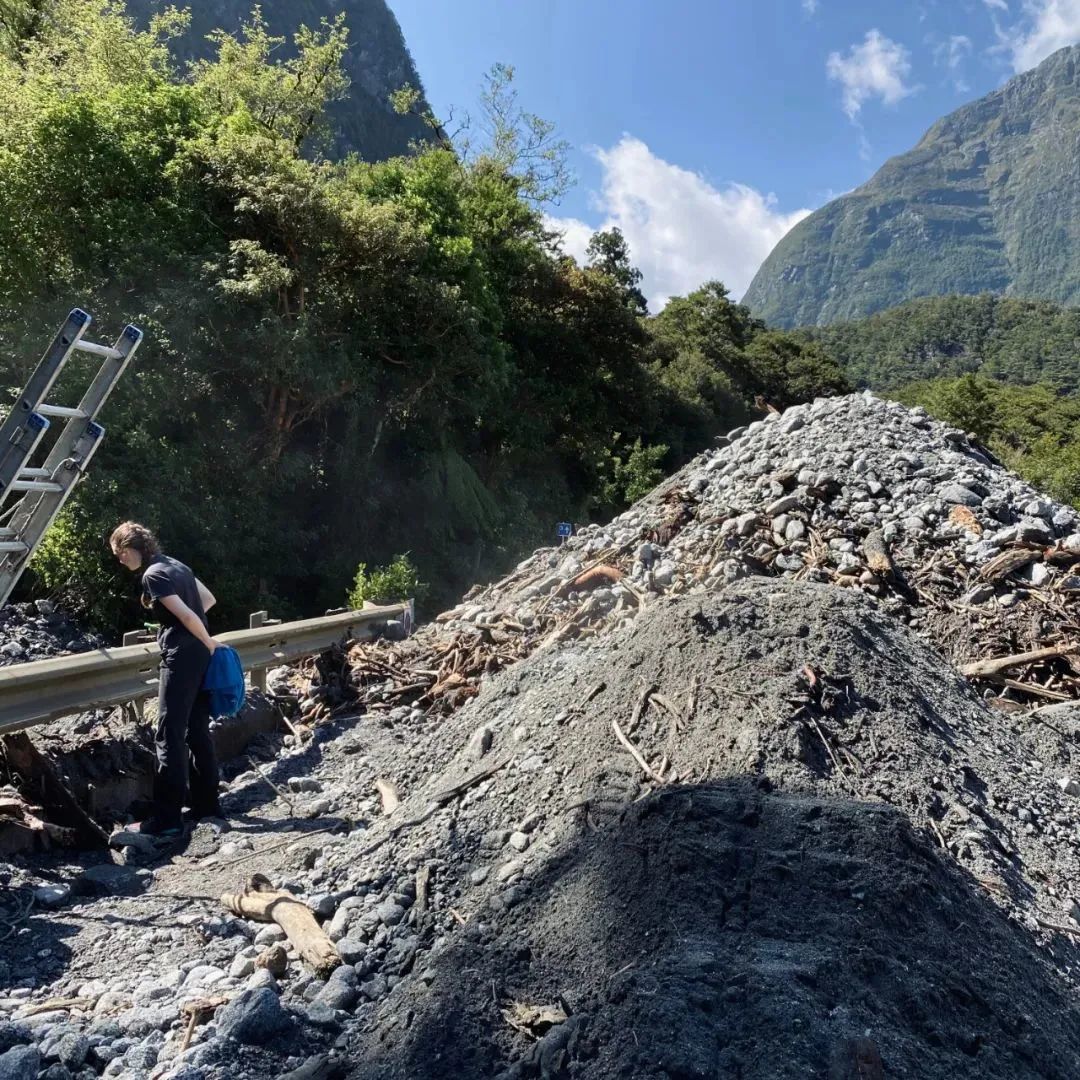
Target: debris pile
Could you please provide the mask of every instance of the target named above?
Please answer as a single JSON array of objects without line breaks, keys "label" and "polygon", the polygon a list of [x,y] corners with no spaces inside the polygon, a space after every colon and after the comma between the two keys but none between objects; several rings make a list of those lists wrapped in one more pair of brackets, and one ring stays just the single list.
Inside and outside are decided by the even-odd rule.
[{"label": "debris pile", "polygon": [[475,696],[482,679],[530,654],[564,641],[587,639],[629,622],[659,595],[707,592],[754,574],[825,583],[868,592],[961,667],[992,659],[996,665],[971,668],[1004,710],[1080,697],[1080,661],[1072,652],[1077,630],[1071,602],[1080,592],[1080,514],[1048,499],[1006,470],[972,439],[916,410],[863,394],[794,407],[725,436],[725,446],[696,458],[652,494],[606,526],[589,525],[559,548],[540,549],[501,581],[471,591],[462,603],[398,646],[355,646],[350,669],[340,661],[332,674],[309,666],[301,693],[301,721],[312,724],[361,706],[369,711],[407,708],[446,714]]},{"label": "debris pile", "polygon": [[8,604],[0,608],[0,667],[18,663],[45,659],[55,656],[88,651],[102,646],[102,641],[94,635],[87,633],[69,616],[48,600],[41,599],[31,603]]},{"label": "debris pile", "polygon": [[[1028,1080],[1080,1076],[1080,705],[1074,697],[1070,579],[1080,554],[1076,515],[1036,495],[961,436],[911,411],[861,396],[790,410],[692,463],[610,526],[585,529],[560,549],[545,549],[405,642],[357,645],[271,679],[271,690],[297,698],[292,729],[278,759],[235,775],[223,800],[233,828],[202,824],[170,861],[141,867],[52,865],[46,893],[45,864],[14,869],[0,901],[0,1076],[8,1053],[51,1075],[243,1080],[270,1075],[549,1080],[712,1076]],[[965,680],[949,659],[985,666]]]}]

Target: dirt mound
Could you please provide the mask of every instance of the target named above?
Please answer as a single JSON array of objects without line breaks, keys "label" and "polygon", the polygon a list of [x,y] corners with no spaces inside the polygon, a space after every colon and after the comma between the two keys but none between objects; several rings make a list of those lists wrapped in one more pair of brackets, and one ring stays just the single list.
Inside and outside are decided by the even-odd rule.
[{"label": "dirt mound", "polygon": [[[424,982],[411,984],[382,1022],[383,1036],[375,1046],[361,1038],[348,1049],[354,1078],[494,1077],[693,1078],[713,1076],[802,1080],[807,1076],[945,1078],[1066,1080],[1080,1071],[1079,1013],[1064,980],[987,898],[916,835],[899,812],[877,805],[785,795],[735,781],[668,788],[628,807],[616,825],[584,835],[540,869],[521,904],[496,924],[480,921],[434,963]],[[500,1015],[522,1005],[561,1009],[571,1015],[534,1042]]]},{"label": "dirt mound", "polygon": [[[382,879],[396,867],[433,865],[444,910],[428,964],[418,941],[415,969],[366,1017],[349,1045],[357,1076],[658,1076],[817,1076],[868,1032],[890,1076],[1066,1077],[1080,1069],[1070,996],[1078,975],[1076,949],[1040,923],[1064,919],[1068,885],[1076,876],[1076,808],[1017,733],[981,703],[940,657],[864,596],[823,586],[755,579],[706,597],[662,599],[632,626],[602,643],[534,656],[487,685],[475,702],[442,725],[394,726],[413,758],[370,762],[411,796],[399,812],[407,820],[453,779],[477,773],[476,756],[501,766],[462,800],[365,857],[349,840],[333,858],[344,885]],[[536,1046],[503,1017],[516,1004],[553,1008],[561,1002],[569,1017]],[[409,883],[400,877],[385,889],[400,895]],[[1068,758],[1072,738],[1054,744]]]}]

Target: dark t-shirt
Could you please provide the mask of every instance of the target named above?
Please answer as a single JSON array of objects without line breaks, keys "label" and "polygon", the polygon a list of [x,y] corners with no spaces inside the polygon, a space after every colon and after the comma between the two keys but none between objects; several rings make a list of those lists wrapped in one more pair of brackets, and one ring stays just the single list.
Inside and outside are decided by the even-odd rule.
[{"label": "dark t-shirt", "polygon": [[151,558],[143,572],[142,585],[144,595],[153,601],[152,609],[162,628],[159,634],[159,644],[164,649],[184,644],[186,640],[194,640],[193,636],[160,601],[167,596],[176,595],[202,620],[204,626],[208,626],[206,617],[193,572],[181,562],[165,555],[158,555]]}]

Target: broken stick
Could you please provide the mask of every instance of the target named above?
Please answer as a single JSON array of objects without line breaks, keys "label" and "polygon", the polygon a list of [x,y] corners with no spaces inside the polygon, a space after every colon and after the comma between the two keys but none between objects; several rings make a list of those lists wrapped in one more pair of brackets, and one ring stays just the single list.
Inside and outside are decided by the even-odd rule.
[{"label": "broken stick", "polygon": [[662,786],[665,782],[662,776],[652,769],[638,750],[623,732],[617,720],[612,718],[611,723],[615,734],[619,741],[632,756],[645,773]]},{"label": "broken stick", "polygon": [[341,958],[332,942],[318,924],[313,911],[291,894],[275,889],[263,874],[254,874],[248,881],[241,893],[226,893],[221,896],[221,903],[235,915],[259,921],[276,923],[283,930],[301,958],[319,975],[325,977],[341,964]]},{"label": "broken stick", "polygon": [[977,661],[964,665],[960,670],[963,675],[970,678],[983,678],[995,676],[1006,670],[1023,665],[1080,653],[1080,647],[1075,643],[1068,643],[995,659]]}]

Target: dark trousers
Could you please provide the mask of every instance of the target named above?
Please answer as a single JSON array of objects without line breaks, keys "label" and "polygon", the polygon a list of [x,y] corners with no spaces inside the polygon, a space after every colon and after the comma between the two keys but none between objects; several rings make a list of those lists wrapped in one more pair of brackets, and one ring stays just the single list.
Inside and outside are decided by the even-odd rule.
[{"label": "dark trousers", "polygon": [[155,734],[156,762],[154,793],[157,817],[167,826],[180,825],[185,799],[195,813],[210,814],[217,811],[219,771],[210,731],[209,696],[201,687],[211,654],[198,640],[187,634],[179,644],[163,648],[160,668],[158,721]]}]

